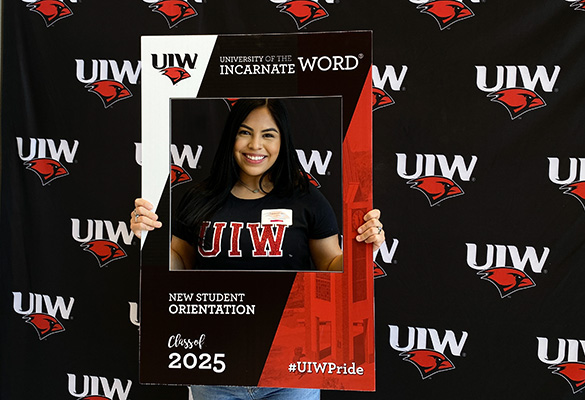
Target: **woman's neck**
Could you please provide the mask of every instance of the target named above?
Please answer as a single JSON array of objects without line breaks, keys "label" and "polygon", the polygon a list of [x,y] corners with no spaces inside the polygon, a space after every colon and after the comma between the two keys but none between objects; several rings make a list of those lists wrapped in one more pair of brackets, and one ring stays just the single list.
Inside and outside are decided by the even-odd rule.
[{"label": "woman's neck", "polygon": [[260,186],[260,179],[254,180],[248,179],[245,181],[239,178],[232,188],[231,192],[235,197],[243,199],[255,199],[263,197],[273,189],[273,184],[267,179],[262,180],[262,184]]}]

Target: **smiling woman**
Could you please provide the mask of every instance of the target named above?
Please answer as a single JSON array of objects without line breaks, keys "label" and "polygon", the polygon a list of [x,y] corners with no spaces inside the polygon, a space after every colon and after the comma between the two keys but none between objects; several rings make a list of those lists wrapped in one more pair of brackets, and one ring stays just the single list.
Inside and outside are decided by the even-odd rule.
[{"label": "smiling woman", "polygon": [[337,221],[330,205],[320,191],[311,185],[303,172],[292,141],[288,113],[282,101],[277,99],[243,99],[234,104],[228,118],[212,165],[210,177],[188,191],[178,206],[173,225],[173,238],[171,246],[174,262],[172,268],[240,270],[342,270],[341,250],[339,246]]},{"label": "smiling woman", "polygon": [[[288,112],[282,99],[241,99],[234,103],[228,116],[207,178],[191,187],[178,204],[172,226],[171,257],[171,269],[242,270],[273,271],[277,270],[298,271],[308,270],[341,271],[344,265],[339,240],[337,219],[331,206],[320,190],[310,183],[297,155],[291,133]],[[138,218],[133,218],[132,230],[139,236],[141,229],[151,230],[160,226],[150,204],[142,199],[136,199]],[[379,212],[374,210],[366,215],[365,222],[360,228],[357,240],[381,244],[384,236],[380,231]]]}]

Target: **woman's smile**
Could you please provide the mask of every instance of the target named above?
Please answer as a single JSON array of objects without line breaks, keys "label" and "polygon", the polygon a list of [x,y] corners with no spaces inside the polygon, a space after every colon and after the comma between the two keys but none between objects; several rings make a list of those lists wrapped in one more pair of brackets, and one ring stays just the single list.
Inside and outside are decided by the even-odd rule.
[{"label": "woman's smile", "polygon": [[262,162],[267,156],[262,155],[244,154],[244,155],[249,162],[256,164]]}]

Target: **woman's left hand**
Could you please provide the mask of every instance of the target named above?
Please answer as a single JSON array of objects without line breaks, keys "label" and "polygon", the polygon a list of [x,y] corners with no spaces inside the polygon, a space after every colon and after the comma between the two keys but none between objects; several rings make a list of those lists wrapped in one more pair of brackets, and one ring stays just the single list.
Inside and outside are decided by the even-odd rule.
[{"label": "woman's left hand", "polygon": [[381,212],[377,209],[374,209],[365,214],[364,219],[365,223],[360,226],[357,230],[358,234],[355,239],[359,242],[372,243],[374,247],[374,251],[378,250],[384,241],[385,239],[385,235],[382,224],[380,221]]}]

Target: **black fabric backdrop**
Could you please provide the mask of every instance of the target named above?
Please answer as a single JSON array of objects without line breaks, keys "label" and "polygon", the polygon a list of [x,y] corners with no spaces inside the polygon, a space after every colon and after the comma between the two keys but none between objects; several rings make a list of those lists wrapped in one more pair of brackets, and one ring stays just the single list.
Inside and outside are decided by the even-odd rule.
[{"label": "black fabric backdrop", "polygon": [[[2,325],[0,332],[0,399],[77,399],[97,394],[110,400],[187,399],[186,388],[139,385],[137,314],[140,251],[127,222],[134,198],[140,193],[140,167],[136,160],[136,143],[140,143],[140,35],[322,31],[370,29],[374,32],[374,85],[377,89],[374,117],[374,204],[381,209],[388,239],[376,257],[376,330],[377,388],[376,393],[323,392],[323,398],[584,399],[585,339],[583,312],[585,272],[585,139],[585,4],[581,1],[550,0],[396,1],[321,0],[317,2],[294,0],[205,1],[25,1],[11,0],[2,3],[2,171],[0,247],[0,286]],[[118,81],[130,94],[108,105],[95,91],[96,80]],[[84,242],[109,239],[119,256],[105,264],[90,252]],[[196,11],[189,18],[168,18],[179,2]],[[310,5],[325,10],[317,20],[297,19]]]}]

